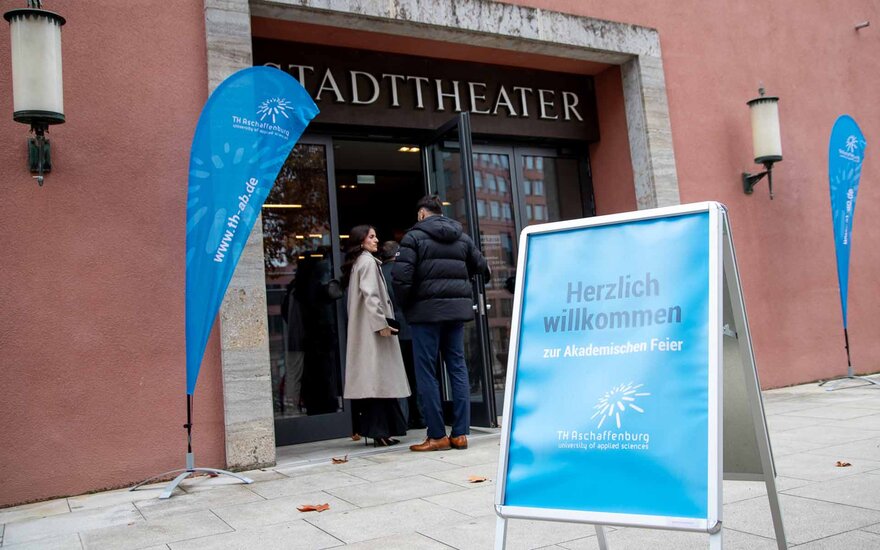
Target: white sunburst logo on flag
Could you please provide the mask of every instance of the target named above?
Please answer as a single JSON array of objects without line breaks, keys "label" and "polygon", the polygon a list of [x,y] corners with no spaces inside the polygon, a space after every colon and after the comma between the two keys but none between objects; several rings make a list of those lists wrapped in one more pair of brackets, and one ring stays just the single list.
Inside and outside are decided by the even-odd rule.
[{"label": "white sunburst logo on flag", "polygon": [[858,147],[858,138],[854,135],[850,135],[846,141],[845,146],[848,152],[853,153]]},{"label": "white sunburst logo on flag", "polygon": [[285,118],[289,118],[287,111],[292,111],[293,107],[287,99],[278,97],[265,100],[259,106],[257,113],[260,117],[261,121],[266,119],[267,117],[271,117],[272,124],[276,123],[276,116],[281,115]]},{"label": "white sunburst logo on flag", "polygon": [[639,391],[643,384],[635,384],[631,383],[618,385],[605,393],[594,407],[595,412],[590,419],[594,419],[598,418],[598,423],[597,428],[601,428],[605,421],[613,417],[615,418],[617,429],[621,428],[621,415],[627,411],[632,410],[638,413],[645,413],[643,409],[635,403],[640,398],[652,395],[643,391]]}]

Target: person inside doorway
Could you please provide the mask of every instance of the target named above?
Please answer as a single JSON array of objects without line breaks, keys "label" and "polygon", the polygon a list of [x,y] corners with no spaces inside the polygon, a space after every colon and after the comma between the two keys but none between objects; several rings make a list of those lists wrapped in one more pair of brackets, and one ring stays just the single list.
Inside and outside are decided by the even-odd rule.
[{"label": "person inside doorway", "polygon": [[393,307],[380,266],[381,262],[373,255],[378,251],[378,240],[375,229],[368,225],[360,225],[351,229],[343,267],[343,286],[348,288],[347,308],[348,319],[347,346],[344,397],[352,400],[356,432],[374,440],[374,446],[389,446],[400,442],[392,436],[404,436],[408,427],[399,399],[408,397],[410,393],[398,339]]},{"label": "person inside doorway", "polygon": [[380,249],[380,257],[382,261],[381,269],[392,301],[396,319],[400,324],[398,336],[408,381],[411,391],[410,397],[404,402],[408,425],[409,429],[421,429],[426,427],[418,405],[417,390],[411,331],[393,289],[392,269],[400,247],[398,242],[392,240],[384,242]]},{"label": "person inside doorway", "polygon": [[[412,332],[417,384],[423,415],[427,424],[427,437],[424,442],[410,447],[415,452],[446,450],[451,448],[466,449],[470,420],[469,381],[464,355],[464,322],[474,319],[471,277],[479,274],[488,279],[490,274],[487,262],[471,238],[463,231],[462,224],[443,215],[441,200],[436,196],[425,196],[417,204],[417,222],[402,239],[399,254],[392,270],[395,294],[400,301]],[[443,417],[439,382],[434,372],[438,351],[446,365],[451,384],[453,408],[453,422],[451,434],[447,436]]]},{"label": "person inside doorway", "polygon": [[332,267],[329,257],[330,251],[325,246],[305,252],[297,263],[296,280],[294,285],[295,301],[299,305],[303,332],[301,343],[303,354],[303,362],[301,380],[300,399],[308,416],[314,416],[333,413],[339,409],[338,392],[340,378],[337,367],[339,361],[338,346],[338,331],[335,313],[335,297],[328,292],[332,279]]}]

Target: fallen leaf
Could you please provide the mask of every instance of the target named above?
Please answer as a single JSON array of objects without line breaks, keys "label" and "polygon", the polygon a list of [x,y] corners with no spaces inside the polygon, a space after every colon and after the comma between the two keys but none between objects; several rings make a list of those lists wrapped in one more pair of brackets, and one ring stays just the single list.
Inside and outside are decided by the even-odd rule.
[{"label": "fallen leaf", "polygon": [[351,440],[355,441],[359,441],[361,440],[361,436],[358,434],[354,434],[351,436]]},{"label": "fallen leaf", "polygon": [[341,458],[337,457],[332,457],[331,459],[333,464],[341,464],[349,462],[346,454],[345,456]]},{"label": "fallen leaf", "polygon": [[210,478],[214,478],[219,477],[219,474],[215,473],[208,473],[208,477]]},{"label": "fallen leaf", "polygon": [[482,476],[478,476],[472,475],[473,476],[469,476],[468,481],[471,483],[480,483],[488,480],[487,479],[487,478]]},{"label": "fallen leaf", "polygon": [[309,512],[311,511],[322,512],[330,508],[329,504],[325,503],[324,504],[312,505],[302,505],[296,508],[301,512]]},{"label": "fallen leaf", "polygon": [[852,464],[848,462],[842,461],[837,461],[836,463],[836,467],[848,467],[852,466]]}]

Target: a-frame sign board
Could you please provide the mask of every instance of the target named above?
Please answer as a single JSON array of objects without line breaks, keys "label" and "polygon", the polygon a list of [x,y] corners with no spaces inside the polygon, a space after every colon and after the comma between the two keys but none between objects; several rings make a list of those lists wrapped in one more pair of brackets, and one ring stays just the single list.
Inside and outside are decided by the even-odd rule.
[{"label": "a-frame sign board", "polygon": [[775,472],[730,229],[724,205],[710,202],[532,226],[521,234],[496,498],[496,548],[505,548],[508,519],[532,519],[595,524],[600,548],[608,548],[602,525],[668,529],[708,533],[709,548],[722,548],[722,479],[765,481],[779,549],[787,548],[775,482]]}]

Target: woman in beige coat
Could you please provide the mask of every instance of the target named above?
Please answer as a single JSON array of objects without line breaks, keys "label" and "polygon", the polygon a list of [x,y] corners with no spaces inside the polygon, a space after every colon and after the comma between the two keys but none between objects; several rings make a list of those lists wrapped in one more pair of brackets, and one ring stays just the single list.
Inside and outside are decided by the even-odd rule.
[{"label": "woman in beige coat", "polygon": [[356,433],[374,439],[374,446],[388,446],[400,442],[391,436],[405,436],[407,425],[399,400],[410,395],[400,348],[393,323],[394,311],[380,267],[381,262],[372,255],[378,250],[378,239],[374,228],[367,225],[353,227],[349,234],[349,243],[343,267],[343,285],[347,287],[348,328],[344,398],[352,400]]}]

